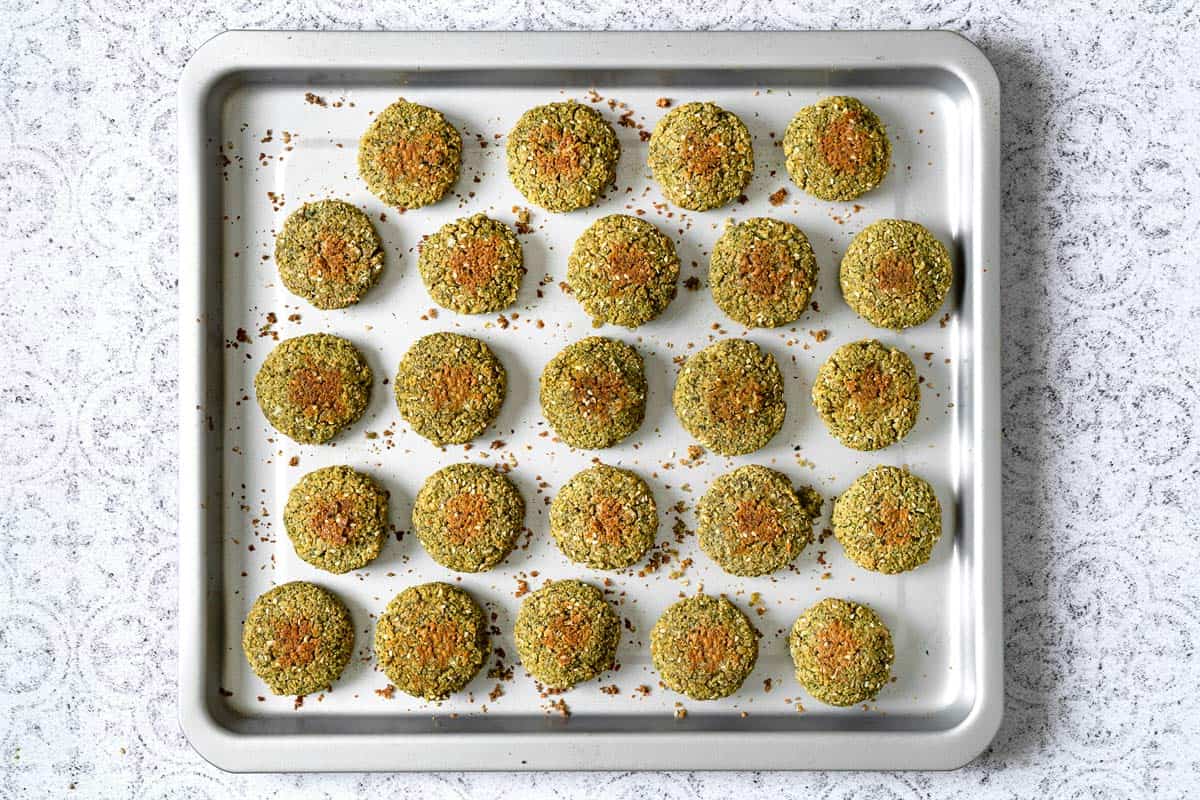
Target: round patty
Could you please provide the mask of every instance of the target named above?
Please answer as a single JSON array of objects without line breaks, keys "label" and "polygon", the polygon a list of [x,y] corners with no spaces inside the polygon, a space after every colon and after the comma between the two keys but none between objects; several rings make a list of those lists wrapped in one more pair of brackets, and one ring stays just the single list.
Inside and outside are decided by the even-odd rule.
[{"label": "round patty", "polygon": [[281,279],[288,291],[304,298],[318,309],[340,309],[357,303],[381,276],[384,264],[383,244],[371,221],[363,211],[341,200],[324,200],[306,204],[289,215],[276,239],[274,252]]},{"label": "round patty", "polygon": [[492,568],[511,552],[524,523],[525,504],[515,485],[505,476],[481,464],[461,463],[442,468],[427,479],[415,499],[412,518],[414,531],[425,549],[436,562],[450,569],[462,572],[480,572]]},{"label": "round patty", "polygon": [[540,381],[540,403],[545,416],[557,435],[571,446],[586,449],[598,449],[608,447],[626,438],[638,429],[644,419],[647,390],[643,360],[633,347],[617,340],[600,337],[589,337],[565,347],[545,366]]},{"label": "round patty", "polygon": [[373,375],[368,363],[350,341],[328,334],[309,334],[282,341],[269,353],[256,375],[254,383],[257,403],[271,425],[297,442],[305,444],[323,444],[359,419],[369,404]]},{"label": "round patty", "polygon": [[402,209],[416,208],[438,202],[457,181],[461,163],[462,137],[439,111],[400,98],[377,115],[360,140],[358,156],[359,171],[369,190],[384,203]]},{"label": "round patty", "polygon": [[677,416],[687,431],[708,448],[723,455],[738,455],[750,453],[766,445],[782,426],[786,411],[782,376],[773,356],[749,340],[725,339],[712,344],[687,360],[677,378],[673,394],[673,403]]},{"label": "round patty", "polygon": [[653,663],[662,680],[669,688],[697,700],[717,699],[731,695],[738,690],[754,668],[758,655],[758,633],[743,612],[724,597],[699,595],[675,602],[658,620],[651,630],[651,654]]},{"label": "round patty", "polygon": [[564,689],[594,678],[613,665],[620,635],[621,626],[617,616],[598,588],[582,581],[564,580],[556,581],[529,595],[523,602],[517,617],[514,634],[522,665],[539,681],[551,688]]},{"label": "round patty", "polygon": [[285,528],[297,554],[309,564],[333,573],[343,573],[365,566],[378,556],[387,537],[388,511],[388,493],[369,476],[345,465],[322,468],[306,474],[290,491],[284,512]]},{"label": "round patty", "polygon": [[437,445],[466,443],[478,436],[496,419],[506,394],[508,374],[488,346],[482,340],[454,333],[440,332],[421,337],[406,353],[399,364],[393,389],[398,411],[415,432]]},{"label": "round patty", "polygon": [[573,561],[597,569],[615,570],[630,566],[640,560],[654,543],[658,522],[658,513],[652,492],[643,480],[631,471],[600,464],[580,472],[573,476],[554,498],[550,508],[550,530],[560,550]]},{"label": "round patty", "polygon": [[836,598],[826,598],[808,609],[797,619],[789,635],[789,647],[795,667],[797,680],[817,700],[835,706],[847,706],[873,699],[889,680],[895,653],[890,632],[877,613],[868,606]]},{"label": "round patty", "polygon": [[431,700],[443,699],[467,685],[486,661],[488,644],[484,612],[465,591],[446,583],[434,582],[410,587],[394,597],[378,620],[375,632],[375,652],[378,663],[393,684],[407,694]]},{"label": "round patty", "polygon": [[614,180],[620,151],[618,140],[611,126],[595,109],[573,100],[539,106],[525,111],[509,134],[506,151],[508,173],[511,181],[527,200],[549,211],[566,212],[591,205]]},{"label": "round patty", "polygon": [[245,620],[242,638],[243,651],[253,671],[278,695],[304,695],[326,689],[339,677],[349,661],[354,643],[354,627],[345,606],[334,594],[314,584],[297,581],[278,586],[259,596],[254,602]]}]

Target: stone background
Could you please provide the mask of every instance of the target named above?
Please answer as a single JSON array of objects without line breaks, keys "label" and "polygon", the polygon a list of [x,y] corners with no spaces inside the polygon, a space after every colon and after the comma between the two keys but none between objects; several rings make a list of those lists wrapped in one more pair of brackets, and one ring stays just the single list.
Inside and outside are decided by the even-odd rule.
[{"label": "stone background", "polygon": [[[718,0],[660,3],[643,0],[425,0],[419,3],[294,0],[170,3],[163,0],[2,0],[0,28],[0,383],[0,796],[185,798],[398,796],[419,798],[719,798],[748,795],[805,798],[1059,798],[1192,797],[1200,795],[1200,707],[1194,687],[1200,667],[1200,583],[1195,576],[1200,530],[1194,509],[1200,454],[1198,399],[1200,271],[1187,247],[1200,225],[1200,79],[1194,71],[1200,16],[1196,2],[890,1],[855,3]],[[176,592],[176,337],[175,84],[193,49],[224,28],[266,28],[952,28],[979,42],[997,67],[1004,87],[1003,340],[1007,702],[1006,721],[993,746],[969,767],[950,774],[633,774],[232,776],[202,763],[179,734],[175,712]]]}]

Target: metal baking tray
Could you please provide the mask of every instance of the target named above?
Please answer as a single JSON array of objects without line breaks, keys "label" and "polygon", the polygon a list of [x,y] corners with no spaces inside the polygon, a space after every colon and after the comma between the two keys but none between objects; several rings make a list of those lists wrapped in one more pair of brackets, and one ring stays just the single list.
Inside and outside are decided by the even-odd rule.
[{"label": "metal baking tray", "polygon": [[[233,32],[211,40],[190,60],[180,86],[181,241],[180,714],[187,737],[205,758],[227,770],[953,768],[980,753],[998,729],[1002,707],[1001,541],[999,459],[998,81],[986,58],[968,41],[951,33],[327,33]],[[377,694],[388,682],[370,658],[375,616],[399,590],[425,580],[457,580],[495,615],[494,647],[515,658],[511,636],[518,582],[575,576],[599,583],[607,575],[570,565],[549,540],[546,503],[559,486],[595,456],[637,470],[654,488],[662,516],[658,541],[672,551],[670,564],[612,575],[613,599],[627,624],[615,671],[559,697],[542,697],[519,665],[496,699],[486,669],[460,694],[440,704]],[[929,564],[907,575],[884,576],[858,569],[832,539],[809,547],[790,570],[755,580],[725,575],[700,552],[694,537],[672,538],[676,517],[693,530],[692,508],[713,476],[742,463],[767,463],[831,499],[869,466],[907,464],[934,484],[944,506],[944,535]],[[558,288],[572,241],[595,217],[636,210],[675,238],[684,266],[679,295],[662,318],[634,331],[606,327],[603,333],[635,343],[647,360],[650,400],[643,429],[623,445],[598,453],[576,452],[546,436],[534,390],[541,367],[560,347],[593,331],[578,304]],[[623,148],[616,190],[590,210],[554,216],[533,208],[532,233],[522,236],[529,270],[518,304],[504,316],[432,315],[414,263],[417,241],[450,219],[483,210],[509,222],[526,203],[506,179],[503,138],[524,108],[570,97],[594,102],[615,125]],[[296,558],[281,526],[282,504],[291,485],[310,469],[342,462],[373,473],[392,491],[392,524],[407,530],[413,495],[432,470],[462,460],[509,464],[528,505],[529,543],[491,572],[459,576],[432,563],[411,534],[391,541],[366,570],[341,576],[322,574]],[[669,408],[676,361],[722,335],[747,336],[774,353],[784,370],[789,410],[784,428],[766,448],[747,457],[683,464],[690,441]],[[405,428],[384,380],[416,337],[438,330],[460,330],[485,338],[509,370],[510,393],[497,424],[474,448],[435,448]],[[356,656],[331,692],[304,701],[273,697],[247,668],[239,646],[242,619],[255,596],[273,584],[312,579],[345,599],[358,630]],[[252,376],[275,340],[317,330],[347,335],[367,355],[377,379],[366,417],[329,447],[298,446],[271,431],[252,400]],[[722,317],[703,286],[709,250],[728,218],[771,215],[799,224],[814,244],[821,271],[816,310],[786,329],[746,331]],[[951,296],[934,320],[899,334],[874,330],[844,306],[836,266],[854,232],[882,217],[916,218],[950,246],[957,268]],[[924,380],[920,422],[905,442],[876,453],[850,452],[828,436],[807,399],[816,368],[835,346],[872,335],[911,353]],[[362,304],[322,313],[283,290],[271,259],[273,232],[300,202],[338,196],[368,209],[387,244],[386,276]],[[659,99],[710,100],[741,115],[754,136],[757,167],[744,202],[702,214],[665,207],[645,165],[647,133],[664,112]],[[778,142],[797,109],[834,92],[859,95],[881,115],[893,139],[895,165],[882,187],[851,204],[817,202],[789,184]],[[716,702],[694,702],[660,686],[649,662],[648,630],[669,602],[702,589],[737,601],[763,633],[759,664],[738,694]],[[785,634],[803,608],[830,595],[874,605],[891,627],[896,645],[895,681],[867,706],[835,710],[809,698],[793,679]],[[442,109],[464,135],[464,168],[453,197],[406,214],[382,207],[356,176],[356,142],[372,115],[400,96]],[[681,286],[692,275],[702,280],[699,292]],[[781,187],[789,192],[779,206],[768,200]]]}]

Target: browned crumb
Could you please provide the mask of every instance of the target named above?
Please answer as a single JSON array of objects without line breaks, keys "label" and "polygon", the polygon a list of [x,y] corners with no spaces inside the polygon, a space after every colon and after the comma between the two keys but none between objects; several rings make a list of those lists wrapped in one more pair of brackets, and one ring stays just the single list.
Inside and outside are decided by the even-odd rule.
[{"label": "browned crumb", "polygon": [[375,694],[385,699],[389,700],[393,699],[396,687],[390,683],[382,689],[376,689]]},{"label": "browned crumb", "polygon": [[785,202],[788,195],[788,190],[782,187],[770,195],[768,199],[772,206],[776,206],[777,207],[781,205]]},{"label": "browned crumb", "polygon": [[656,101],[656,106],[659,108],[667,108],[671,106],[671,100],[666,97],[659,97]]},{"label": "browned crumb", "polygon": [[292,456],[289,460],[288,465],[294,467],[299,466],[300,460],[298,456]]},{"label": "browned crumb", "polygon": [[322,97],[311,92],[306,92],[304,98],[307,103],[323,107],[327,107],[327,101]]},{"label": "browned crumb", "polygon": [[600,691],[607,695],[617,695],[620,691],[618,686],[614,684],[609,685],[600,687]]},{"label": "browned crumb", "polygon": [[555,710],[565,718],[569,718],[571,713],[565,699],[559,698],[560,699],[548,703],[545,707],[548,713]]},{"label": "browned crumb", "polygon": [[697,291],[700,287],[700,280],[695,276],[690,276],[685,281],[683,286],[690,291]]},{"label": "browned crumb", "polygon": [[516,220],[515,227],[518,234],[529,234],[533,232],[533,228],[530,224],[531,218],[531,213],[528,208],[513,206],[513,213],[516,214]]},{"label": "browned crumb", "polygon": [[809,331],[810,335],[818,342],[823,342],[828,339],[830,332],[827,328],[814,331]]}]

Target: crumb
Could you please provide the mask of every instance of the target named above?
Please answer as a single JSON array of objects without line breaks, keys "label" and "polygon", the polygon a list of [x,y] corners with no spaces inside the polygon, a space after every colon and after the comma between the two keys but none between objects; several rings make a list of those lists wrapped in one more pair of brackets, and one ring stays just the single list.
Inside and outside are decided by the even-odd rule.
[{"label": "crumb", "polygon": [[394,698],[395,691],[396,687],[389,683],[387,686],[381,689],[376,689],[375,694],[385,699],[390,700]]},{"label": "crumb", "polygon": [[547,712],[556,711],[565,718],[569,718],[571,713],[569,707],[564,699],[560,698],[558,700],[552,701],[545,706]]},{"label": "crumb", "polygon": [[655,103],[658,108],[669,108],[671,105],[671,100],[666,97],[659,97]]},{"label": "crumb", "polygon": [[515,227],[518,234],[529,234],[533,232],[533,228],[530,224],[531,218],[531,211],[527,208],[514,206],[513,211],[516,215],[516,220]]},{"label": "crumb", "polygon": [[785,202],[788,195],[788,190],[782,187],[770,195],[768,199],[772,206],[776,206],[777,207],[781,205]]}]

